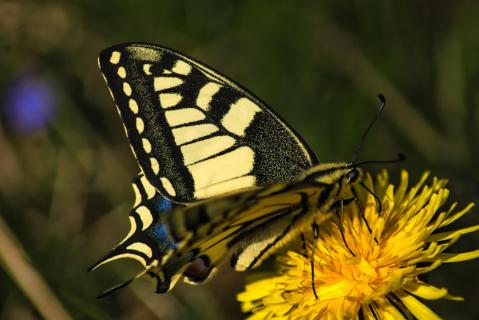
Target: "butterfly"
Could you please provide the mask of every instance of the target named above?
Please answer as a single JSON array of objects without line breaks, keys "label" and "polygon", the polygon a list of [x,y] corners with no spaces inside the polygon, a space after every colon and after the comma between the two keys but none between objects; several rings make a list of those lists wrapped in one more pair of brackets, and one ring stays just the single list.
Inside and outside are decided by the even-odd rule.
[{"label": "butterfly", "polygon": [[229,256],[232,267],[239,271],[248,270],[258,266],[273,252],[311,226],[327,218],[341,200],[352,197],[352,187],[361,180],[362,170],[354,163],[320,163],[311,149],[291,127],[254,95],[227,77],[198,61],[174,50],[151,44],[130,43],[113,46],[100,53],[98,63],[115,102],[133,153],[141,170],[132,184],[135,195],[135,202],[129,216],[131,228],[127,236],[109,253],[94,265],[91,269],[120,258],[134,258],[143,265],[144,270],[131,280],[108,291],[114,291],[146,273],[157,280],[156,292],[168,292],[181,277],[187,282],[195,284],[208,280],[223,260]]}]

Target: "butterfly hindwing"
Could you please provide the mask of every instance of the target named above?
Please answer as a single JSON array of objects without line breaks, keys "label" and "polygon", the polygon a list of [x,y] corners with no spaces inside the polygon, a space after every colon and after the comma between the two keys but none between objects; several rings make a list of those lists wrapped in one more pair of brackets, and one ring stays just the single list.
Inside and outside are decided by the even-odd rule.
[{"label": "butterfly hindwing", "polygon": [[133,151],[142,170],[149,182],[165,196],[177,203],[187,203],[244,188],[290,181],[317,162],[315,156],[297,134],[255,96],[224,76],[195,60],[175,51],[158,46],[142,44],[123,44],[106,49],[100,54],[99,63],[117,106]]},{"label": "butterfly hindwing", "polygon": [[[231,256],[231,264],[238,272],[255,268],[274,251],[295,237],[306,228],[310,228],[313,220],[319,223],[328,217],[327,213],[336,199],[333,195],[338,193],[339,184],[316,184],[297,182],[287,184],[277,184],[266,187],[258,187],[240,191],[201,202],[182,209],[175,209],[161,221],[169,226],[171,237],[177,244],[175,252],[160,268],[165,282],[158,286],[158,292],[167,292],[181,276],[185,275],[189,283],[201,283],[207,280],[225,258]],[[199,264],[198,272],[193,276],[188,276],[187,272],[192,264]]]},{"label": "butterfly hindwing", "polygon": [[148,181],[141,173],[133,180],[132,185],[135,195],[135,202],[129,215],[130,229],[125,238],[103,258],[90,268],[90,271],[105,263],[122,258],[131,258],[137,260],[146,268],[154,264],[159,264],[163,256],[167,255],[170,251],[176,248],[176,243],[168,237],[167,226],[160,223],[161,217],[168,214],[172,209],[182,207],[181,205],[174,204],[168,199],[162,196]]}]

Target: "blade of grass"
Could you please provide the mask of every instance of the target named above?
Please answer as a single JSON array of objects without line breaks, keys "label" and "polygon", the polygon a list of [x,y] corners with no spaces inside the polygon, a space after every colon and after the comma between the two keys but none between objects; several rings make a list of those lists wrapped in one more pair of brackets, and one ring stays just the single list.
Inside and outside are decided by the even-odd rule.
[{"label": "blade of grass", "polygon": [[40,314],[46,319],[53,319],[57,320],[72,319],[55,295],[51,290],[46,282],[28,260],[26,253],[21,247],[18,241],[7,225],[0,216],[0,261],[4,267],[26,296],[32,303]]}]

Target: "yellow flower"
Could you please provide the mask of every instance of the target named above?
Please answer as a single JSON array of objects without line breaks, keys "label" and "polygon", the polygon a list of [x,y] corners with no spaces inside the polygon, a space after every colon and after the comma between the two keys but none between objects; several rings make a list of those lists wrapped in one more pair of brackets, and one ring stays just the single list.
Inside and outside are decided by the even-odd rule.
[{"label": "yellow flower", "polygon": [[[443,263],[464,261],[479,257],[479,250],[465,253],[445,253],[444,251],[465,234],[479,230],[479,225],[453,231],[436,232],[469,212],[473,204],[457,212],[455,203],[446,211],[440,211],[450,192],[444,188],[446,181],[434,178],[430,186],[424,185],[428,175],[424,174],[418,184],[408,190],[408,175],[406,171],[402,172],[400,185],[396,188],[390,184],[387,172],[383,170],[374,184],[369,176],[364,181],[380,200],[379,205],[372,195],[361,190],[359,205],[351,204],[345,207],[342,224],[343,239],[337,218],[328,220],[320,225],[318,237],[315,242],[311,234],[306,235],[306,252],[299,253],[291,251],[280,258],[278,274],[248,284],[244,292],[238,294],[238,299],[242,304],[242,311],[251,313],[250,319],[405,319],[415,317],[419,319],[441,319],[417,298],[431,300],[443,298],[462,301],[462,298],[449,295],[446,289],[433,286],[420,280],[419,276],[436,268]],[[314,256],[314,281],[317,300],[313,291],[311,269],[311,256]]]}]

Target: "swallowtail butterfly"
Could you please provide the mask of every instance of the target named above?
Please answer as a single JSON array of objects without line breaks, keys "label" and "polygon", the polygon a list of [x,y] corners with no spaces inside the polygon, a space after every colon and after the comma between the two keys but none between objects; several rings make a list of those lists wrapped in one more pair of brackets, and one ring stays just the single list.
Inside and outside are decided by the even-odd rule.
[{"label": "swallowtail butterfly", "polygon": [[260,100],[241,86],[209,67],[179,52],[163,47],[147,44],[120,44],[104,50],[99,57],[99,66],[116,104],[132,149],[141,171],[132,184],[136,199],[129,216],[131,229],[125,239],[90,269],[116,259],[127,257],[138,260],[146,269],[136,277],[148,274],[157,279],[157,292],[167,292],[182,277],[189,283],[201,283],[208,279],[221,261],[231,255],[231,265],[238,271],[254,268],[279,247],[316,222],[320,224],[340,198],[351,196],[351,187],[361,178],[361,171],[356,165],[345,163],[318,164],[316,156],[296,132]]}]

